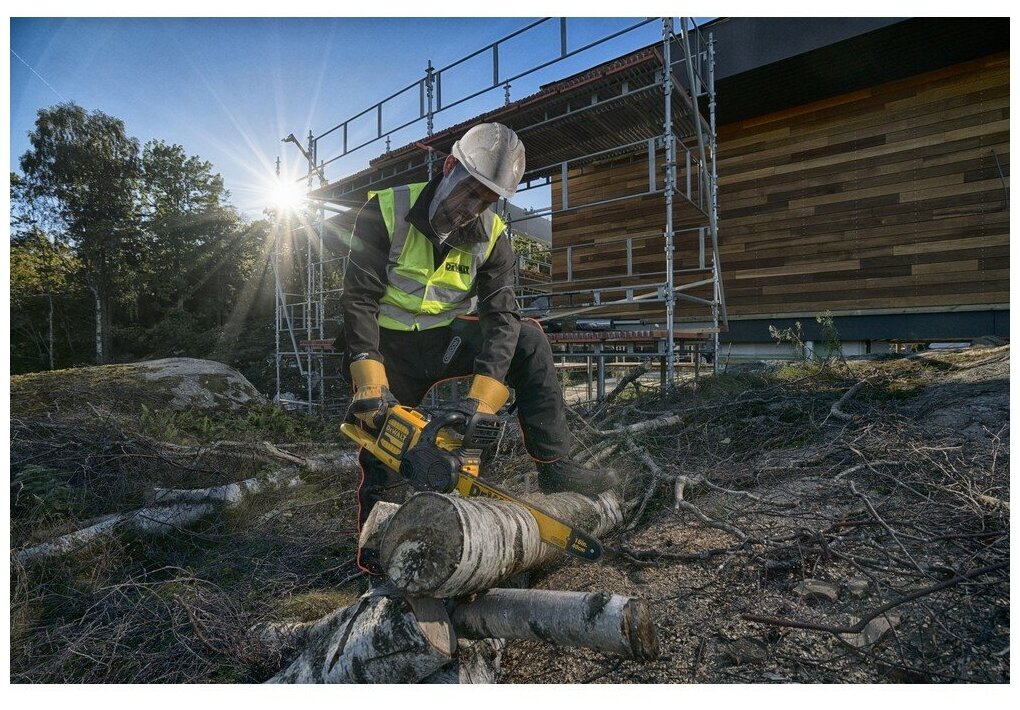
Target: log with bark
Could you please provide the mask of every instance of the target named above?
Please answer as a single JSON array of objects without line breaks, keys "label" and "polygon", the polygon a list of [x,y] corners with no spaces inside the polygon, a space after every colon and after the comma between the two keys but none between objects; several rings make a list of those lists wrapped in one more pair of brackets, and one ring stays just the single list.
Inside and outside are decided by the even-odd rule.
[{"label": "log with bark", "polygon": [[24,563],[51,558],[72,553],[120,531],[131,530],[151,535],[167,535],[194,524],[224,508],[233,508],[255,495],[272,490],[300,485],[302,480],[296,467],[287,467],[261,478],[254,478],[221,486],[198,489],[153,489],[153,504],[133,511],[106,516],[83,528],[46,542],[24,548],[16,552],[17,561]]},{"label": "log with bark", "polygon": [[464,604],[457,606],[451,616],[454,629],[461,639],[479,639],[492,638],[543,641],[556,645],[582,647],[633,660],[650,660],[658,657],[659,649],[654,624],[647,606],[641,600],[602,592],[588,593],[531,589],[492,589]]},{"label": "log with bark", "polygon": [[[305,632],[303,649],[297,658],[269,682],[274,683],[417,683],[449,665],[457,648],[451,636],[431,634],[424,628],[411,604],[400,596],[378,591],[365,595],[354,605],[333,613],[318,622]],[[429,603],[427,614],[435,614],[439,607]]]},{"label": "log with bark", "polygon": [[461,602],[403,596],[397,589],[384,585],[366,594],[354,605],[309,624],[279,624],[258,630],[267,644],[274,647],[301,646],[300,654],[271,683],[485,683],[497,681],[499,661],[505,640],[518,639],[540,641],[563,646],[583,647],[632,660],[651,660],[659,655],[658,643],[650,613],[642,600],[617,595],[530,589],[495,589]]},{"label": "log with bark", "polygon": [[[378,546],[390,579],[349,608],[333,614],[316,623],[267,627],[263,634],[268,642],[300,645],[300,655],[272,681],[279,683],[334,682],[496,682],[503,641],[521,639],[588,648],[638,661],[658,657],[658,642],[647,606],[640,600],[616,595],[529,589],[491,589],[497,582],[558,558],[563,553],[541,542],[534,518],[518,504],[481,498],[464,498],[427,492],[416,494],[403,505],[377,504],[362,529],[361,545]],[[570,493],[535,498],[546,510],[599,536],[622,524],[625,507],[611,491],[596,498]]]},{"label": "log with bark", "polygon": [[[416,596],[455,597],[488,589],[508,578],[546,563],[563,553],[541,542],[537,523],[525,508],[513,503],[482,498],[467,498],[424,492],[412,496],[389,520],[380,551],[380,558],[388,576],[399,589]],[[621,525],[626,511],[616,493],[606,492],[596,498],[570,493],[534,497],[534,501],[554,516],[580,527],[598,537]]]},{"label": "log with bark", "polygon": [[[415,682],[438,683],[496,682],[503,642],[512,638],[587,648],[633,660],[655,659],[659,652],[655,629],[646,605],[641,600],[610,594],[528,589],[493,589],[499,582],[562,557],[562,552],[542,542],[535,519],[521,506],[510,502],[421,492],[402,505],[378,504],[362,528],[360,545],[377,547],[389,578],[355,605],[314,623],[266,628],[266,641],[299,645],[302,651],[272,682]],[[533,497],[533,501],[552,514],[599,537],[620,526],[629,507],[612,491],[593,497],[569,493]]]}]

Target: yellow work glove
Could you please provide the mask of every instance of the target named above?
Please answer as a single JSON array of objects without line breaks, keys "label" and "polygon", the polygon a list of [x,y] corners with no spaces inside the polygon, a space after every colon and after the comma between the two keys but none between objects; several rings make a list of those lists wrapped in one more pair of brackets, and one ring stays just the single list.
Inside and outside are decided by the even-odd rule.
[{"label": "yellow work glove", "polygon": [[390,391],[384,365],[380,362],[366,359],[353,362],[350,367],[350,372],[355,391],[352,403],[348,411],[347,419],[354,418],[373,428],[378,428],[389,407],[399,403]]},{"label": "yellow work glove", "polygon": [[484,414],[495,414],[507,401],[509,397],[509,389],[501,382],[491,377],[480,375],[475,375],[468,393],[466,399],[478,401],[477,411]]}]

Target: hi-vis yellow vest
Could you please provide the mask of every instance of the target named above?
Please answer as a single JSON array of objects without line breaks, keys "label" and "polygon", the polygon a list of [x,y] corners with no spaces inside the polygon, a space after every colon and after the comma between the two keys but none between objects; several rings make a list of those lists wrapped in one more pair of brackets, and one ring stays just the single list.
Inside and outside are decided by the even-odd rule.
[{"label": "hi-vis yellow vest", "polygon": [[435,267],[432,244],[426,236],[405,220],[405,216],[427,183],[417,183],[369,193],[369,197],[377,196],[390,241],[387,270],[388,284],[380,303],[378,322],[382,328],[407,331],[428,329],[448,325],[457,317],[475,311],[477,301],[473,288],[478,270],[491,253],[506,224],[499,217],[487,209],[480,217],[489,236],[488,243],[478,242],[452,248],[439,267]]}]

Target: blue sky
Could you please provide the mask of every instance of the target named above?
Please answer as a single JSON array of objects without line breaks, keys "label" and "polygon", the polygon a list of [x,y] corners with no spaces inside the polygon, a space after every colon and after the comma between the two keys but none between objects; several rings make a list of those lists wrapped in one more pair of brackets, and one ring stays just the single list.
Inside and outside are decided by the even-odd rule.
[{"label": "blue sky", "polygon": [[[282,156],[288,175],[303,171],[303,160],[295,147],[279,141],[292,132],[304,142],[310,128],[317,135],[422,77],[428,59],[440,68],[530,23],[524,18],[10,18],[10,169],[16,171],[39,108],[71,100],[91,111],[97,109],[124,120],[128,133],[143,142],[157,137],[209,161],[223,175],[233,203],[250,216],[259,216],[277,156]],[[654,22],[595,49],[559,63],[511,86],[512,101],[534,92],[539,85],[659,40],[661,27]],[[551,22],[503,48],[500,61],[501,75],[558,51],[558,24]],[[635,18],[571,19],[568,24],[568,49],[634,23]],[[448,75],[444,90],[446,96],[491,77],[491,59],[485,56]],[[437,130],[503,103],[503,91],[499,90],[437,116]],[[378,142],[326,168],[331,180],[366,166],[368,160],[383,152],[386,144]],[[391,138],[395,148],[425,135],[424,121]],[[331,158],[340,149],[323,140],[319,158]],[[417,111],[417,97],[393,106],[395,110]]]}]

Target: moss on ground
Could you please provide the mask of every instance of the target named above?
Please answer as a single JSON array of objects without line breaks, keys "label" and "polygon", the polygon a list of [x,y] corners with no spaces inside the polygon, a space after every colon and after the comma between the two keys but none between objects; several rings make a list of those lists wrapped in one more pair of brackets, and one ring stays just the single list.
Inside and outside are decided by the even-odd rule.
[{"label": "moss on ground", "polygon": [[125,413],[137,413],[140,403],[155,407],[173,398],[165,389],[180,385],[180,378],[172,378],[159,382],[159,387],[140,387],[141,369],[132,365],[106,365],[108,366],[75,368],[10,376],[12,417],[28,417],[56,413],[64,413],[86,409],[91,405]]},{"label": "moss on ground", "polygon": [[360,594],[355,590],[349,588],[337,590],[317,590],[295,595],[280,601],[277,607],[277,612],[281,621],[303,622],[316,620],[333,611],[349,606],[356,601]]}]

